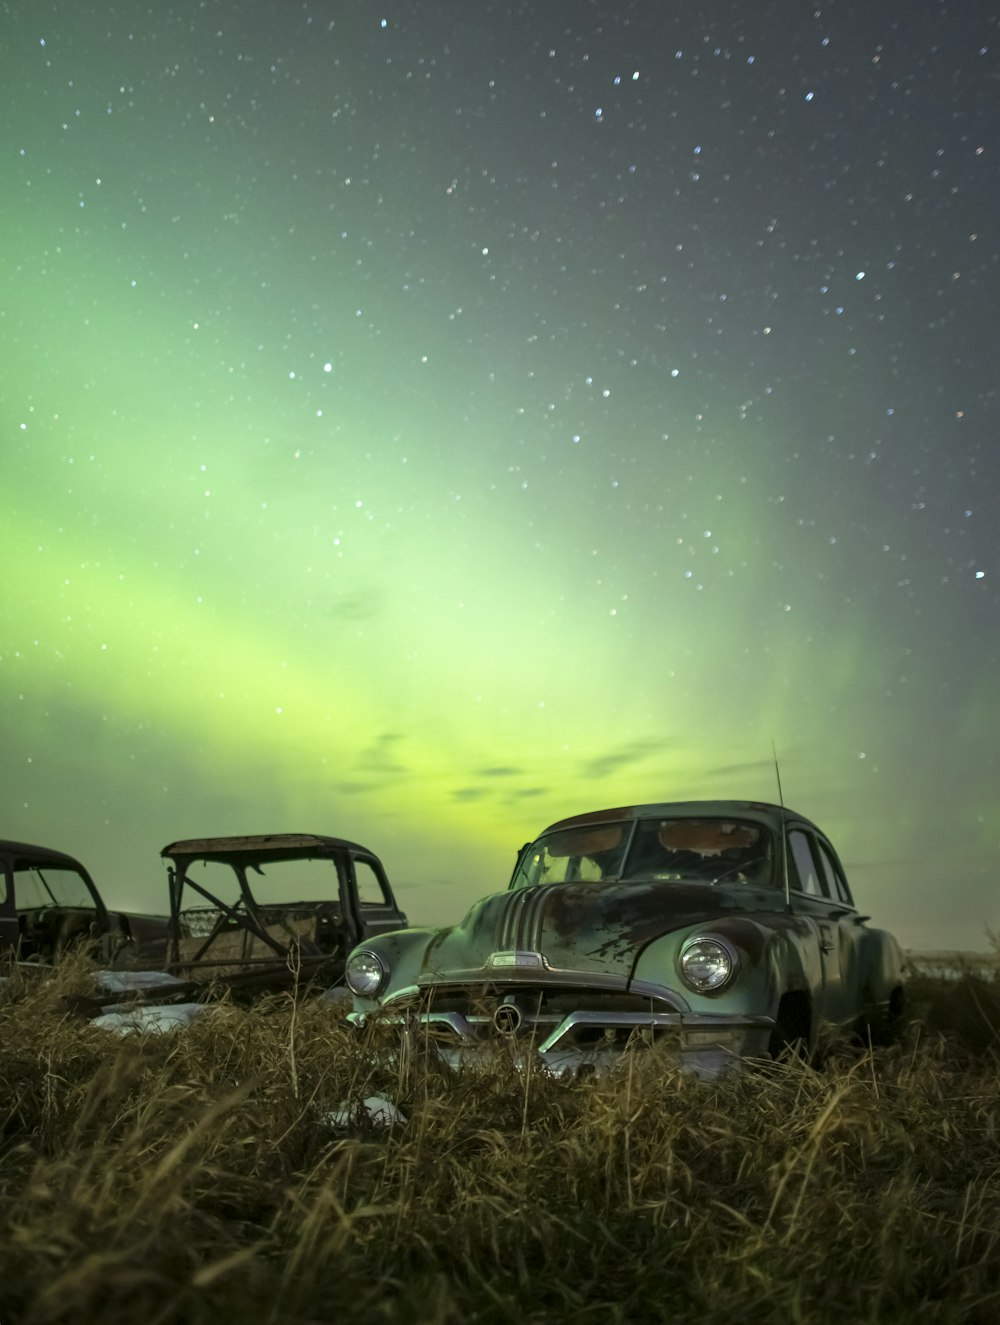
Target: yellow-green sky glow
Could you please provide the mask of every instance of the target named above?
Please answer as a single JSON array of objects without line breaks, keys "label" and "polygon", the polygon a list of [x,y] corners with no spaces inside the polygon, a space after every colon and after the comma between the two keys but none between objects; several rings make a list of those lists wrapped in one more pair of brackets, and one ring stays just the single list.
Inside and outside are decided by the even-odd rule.
[{"label": "yellow-green sky glow", "polygon": [[[960,143],[985,140],[995,115],[977,95],[976,33],[932,34],[967,79],[926,85],[923,110],[869,121],[885,92],[865,53],[872,34],[829,23],[839,55],[831,63],[811,18],[783,32],[733,5],[726,20],[661,12],[592,31],[590,12],[558,4],[531,14],[518,41],[503,10],[419,4],[395,15],[325,4],[278,19],[266,5],[72,8],[50,3],[8,17],[0,386],[4,836],[58,847],[83,857],[114,904],[165,907],[161,846],[180,837],[299,829],[356,838],[381,854],[414,921],[448,921],[508,878],[517,846],[558,816],[601,806],[710,796],[775,800],[774,743],[788,803],[818,820],[844,857],[860,906],[912,948],[981,947],[996,926],[998,671],[996,392],[988,332],[998,253],[982,228],[989,181]],[[816,97],[778,91],[792,53]],[[950,193],[925,169],[940,137]]]}]

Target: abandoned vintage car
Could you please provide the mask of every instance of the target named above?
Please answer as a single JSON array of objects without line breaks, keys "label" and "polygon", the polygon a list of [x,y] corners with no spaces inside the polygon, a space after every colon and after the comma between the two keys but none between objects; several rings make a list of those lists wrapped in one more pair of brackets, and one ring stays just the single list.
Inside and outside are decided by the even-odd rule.
[{"label": "abandoned vintage car", "polygon": [[116,953],[165,935],[166,918],[109,910],[89,872],[80,861],[69,855],[53,849],[12,841],[0,841],[0,951],[15,961],[50,962],[67,950],[81,947],[99,959],[109,961]]},{"label": "abandoned vintage car", "polygon": [[[304,833],[206,838],[173,842],[160,852],[168,864],[169,907],[168,928],[163,941],[128,956],[116,966],[161,970],[177,978],[177,993],[197,986],[224,985],[232,991],[274,989],[305,983],[329,985],[342,980],[347,952],[356,944],[406,924],[379,858],[365,847],[345,839]],[[170,991],[159,985],[152,993],[162,997]]]},{"label": "abandoned vintage car", "polygon": [[824,1027],[881,1040],[891,1034],[902,1013],[902,953],[890,934],[867,927],[853,900],[842,865],[828,838],[808,819],[780,806],[758,802],[712,801],[651,804],[583,814],[555,823],[522,850],[507,891],[481,899],[458,925],[393,933],[360,946],[349,956],[346,979],[353,996],[353,1024],[386,1023],[426,1042],[450,1066],[483,1059],[503,1044],[520,1064],[530,1061],[559,1074],[610,1067],[628,1045],[659,1045],[683,1066],[710,1076],[747,1057],[778,1057],[794,1047],[813,1055]]}]

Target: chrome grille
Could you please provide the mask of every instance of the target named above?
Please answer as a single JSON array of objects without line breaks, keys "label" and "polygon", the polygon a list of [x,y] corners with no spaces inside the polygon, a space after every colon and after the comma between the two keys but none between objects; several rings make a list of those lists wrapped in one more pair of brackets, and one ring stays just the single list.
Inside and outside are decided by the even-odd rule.
[{"label": "chrome grille", "polygon": [[[589,987],[520,985],[506,988],[499,985],[488,990],[448,987],[429,990],[407,1007],[406,1021],[417,1024],[436,1038],[480,1041],[497,1038],[529,1040],[539,1047],[554,1037],[565,1045],[571,1043],[581,1048],[601,1044],[623,1045],[638,1035],[647,1040],[675,1034],[681,1018],[677,1009],[665,1001],[620,991],[598,990]],[[403,1010],[397,1005],[392,1011],[396,1017]]]}]

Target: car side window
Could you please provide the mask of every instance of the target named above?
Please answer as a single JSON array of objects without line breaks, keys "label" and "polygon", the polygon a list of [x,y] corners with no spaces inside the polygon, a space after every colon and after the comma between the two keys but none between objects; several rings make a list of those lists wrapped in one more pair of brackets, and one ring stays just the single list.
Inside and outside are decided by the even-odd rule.
[{"label": "car side window", "polygon": [[808,895],[821,897],[826,895],[818,875],[809,840],[806,834],[800,830],[794,830],[788,833],[788,844],[790,856],[790,865],[795,866],[790,871],[790,886]]},{"label": "car side window", "polygon": [[821,840],[817,839],[818,854],[830,896],[852,907],[853,902],[845,879],[825,845]]},{"label": "car side window", "polygon": [[389,901],[383,882],[371,864],[364,860],[354,859],[354,867],[359,901],[366,905],[388,905]]}]

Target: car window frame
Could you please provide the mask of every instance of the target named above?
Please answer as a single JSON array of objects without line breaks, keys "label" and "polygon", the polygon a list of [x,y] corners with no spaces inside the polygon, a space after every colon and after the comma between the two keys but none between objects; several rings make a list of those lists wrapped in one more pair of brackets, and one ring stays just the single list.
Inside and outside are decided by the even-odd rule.
[{"label": "car window frame", "polygon": [[821,870],[828,874],[828,882],[832,885],[831,900],[852,910],[856,909],[845,872],[831,844],[821,834],[815,833],[814,838],[815,854]]},{"label": "car window frame", "polygon": [[[518,854],[513,874],[507,886],[507,891],[544,886],[563,886],[569,884],[592,884],[618,882],[626,877],[624,871],[635,841],[639,820],[618,820],[612,819],[594,824],[577,824],[565,829],[554,826],[522,847]],[[580,876],[580,862],[589,858],[586,852],[570,855],[553,857],[548,854],[546,843],[552,837],[575,831],[591,833],[604,828],[622,828],[623,835],[617,872],[595,879],[587,879]],[[539,847],[543,848],[548,859],[567,859],[567,877],[557,881],[541,879],[531,880],[526,867],[529,857]]]},{"label": "car window frame", "polygon": [[[352,851],[350,855],[350,866],[353,877],[354,887],[359,907],[376,910],[381,909],[397,909],[397,905],[386,873],[377,858],[367,853]],[[377,900],[369,894],[369,889],[363,885],[373,880],[376,884],[380,895]],[[359,871],[359,867],[366,868],[370,872],[366,875]]]},{"label": "car window frame", "polygon": [[[789,878],[789,890],[812,901],[827,902],[832,900],[826,891],[826,880],[819,866],[811,834],[803,825],[791,825],[786,830],[786,856]],[[792,838],[802,839],[811,868],[811,872],[816,882],[816,890],[811,890],[803,886],[798,857]]]},{"label": "car window frame", "polygon": [[[824,903],[836,911],[844,912],[857,910],[844,869],[835,850],[825,835],[813,827],[794,823],[786,828],[786,839],[790,892],[816,903]],[[801,888],[798,866],[790,840],[792,833],[798,833],[807,843],[817,881],[823,891],[812,893]]]}]

